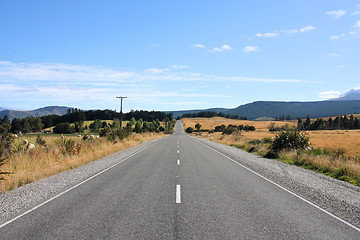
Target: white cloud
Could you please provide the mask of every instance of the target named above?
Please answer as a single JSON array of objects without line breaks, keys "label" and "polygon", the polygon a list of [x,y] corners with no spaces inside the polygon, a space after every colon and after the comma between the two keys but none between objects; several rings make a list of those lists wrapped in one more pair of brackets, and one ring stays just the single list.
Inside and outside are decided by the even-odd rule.
[{"label": "white cloud", "polygon": [[202,44],[193,44],[190,46],[200,48],[205,48],[206,46]]},{"label": "white cloud", "polygon": [[211,50],[214,52],[220,52],[233,50],[232,49],[230,45],[222,45],[220,48],[216,47]]},{"label": "white cloud", "polygon": [[338,69],[340,69],[346,67],[343,65],[339,65],[335,67]]},{"label": "white cloud", "polygon": [[336,57],[341,56],[339,54],[335,53],[331,53],[327,55],[331,57]]},{"label": "white cloud", "polygon": [[329,11],[325,13],[330,16],[334,19],[338,19],[346,14],[346,11],[344,10],[339,10],[335,11]]},{"label": "white cloud", "polygon": [[337,40],[346,36],[347,35],[343,33],[339,35],[336,35],[330,36],[330,39],[335,40]]},{"label": "white cloud", "polygon": [[[0,102],[6,106],[33,110],[33,106],[56,105],[67,105],[86,109],[107,108],[113,109],[118,107],[118,103],[114,97],[119,94],[123,94],[128,97],[129,107],[145,105],[150,106],[154,105],[166,107],[167,101],[178,101],[170,98],[187,97],[189,102],[206,101],[202,98],[218,97],[225,98],[230,96],[221,95],[216,92],[203,91],[203,88],[195,90],[187,87],[202,82],[205,86],[210,82],[220,82],[231,86],[234,82],[267,83],[288,83],[297,84],[307,82],[303,80],[295,79],[246,78],[239,76],[208,75],[200,73],[183,71],[173,71],[175,65],[169,68],[152,68],[147,70],[130,72],[96,66],[76,65],[53,63],[46,63],[22,64],[6,61],[0,61]],[[173,90],[171,82],[178,84],[178,89]],[[184,67],[183,65],[176,65],[178,69]]]},{"label": "white cloud", "polygon": [[257,52],[261,50],[257,47],[255,46],[254,46],[247,46],[243,48],[243,52]]},{"label": "white cloud", "polygon": [[351,35],[353,35],[353,36],[358,34],[358,32],[356,31],[352,31],[348,33]]},{"label": "white cloud", "polygon": [[174,69],[186,69],[191,67],[187,65],[186,65],[172,65],[171,68]]},{"label": "white cloud", "polygon": [[156,68],[153,68],[145,70],[145,72],[153,74],[159,74],[170,70],[168,68],[162,69]]},{"label": "white cloud", "polygon": [[340,96],[340,92],[338,91],[326,91],[318,93],[319,98],[324,99],[329,99],[336,98]]},{"label": "white cloud", "polygon": [[359,20],[355,23],[354,27],[355,27],[360,29],[360,20]]},{"label": "white cloud", "polygon": [[316,30],[316,27],[311,25],[304,27],[300,29],[300,32],[306,32]]},{"label": "white cloud", "polygon": [[258,33],[254,36],[258,37],[271,38],[276,37],[281,35],[278,33],[272,32],[274,33]]},{"label": "white cloud", "polygon": [[316,30],[316,27],[311,25],[307,25],[309,26],[306,26],[302,28],[298,29],[282,30],[280,31],[283,32],[292,34],[295,33],[299,33],[312,31]]},{"label": "white cloud", "polygon": [[360,11],[356,11],[351,14],[352,15],[354,16],[355,15],[360,15]]}]

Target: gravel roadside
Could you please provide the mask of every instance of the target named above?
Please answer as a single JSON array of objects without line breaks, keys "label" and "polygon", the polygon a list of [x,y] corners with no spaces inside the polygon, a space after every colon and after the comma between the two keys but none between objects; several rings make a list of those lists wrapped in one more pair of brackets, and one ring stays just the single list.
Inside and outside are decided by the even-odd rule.
[{"label": "gravel roadside", "polygon": [[63,192],[81,182],[109,167],[119,162],[137,152],[149,146],[158,141],[162,141],[168,137],[162,137],[164,138],[146,141],[139,145],[113,154],[98,160],[71,170],[25,185],[10,191],[0,194],[0,225],[4,223],[17,215],[19,215],[53,197]]},{"label": "gravel roadside", "polygon": [[285,188],[311,202],[328,211],[338,217],[360,228],[360,187],[355,186],[345,182],[337,180],[328,176],[275,160],[263,158],[239,149],[229,146],[210,141],[211,140],[200,138],[195,138],[199,141],[215,149],[223,154]]}]

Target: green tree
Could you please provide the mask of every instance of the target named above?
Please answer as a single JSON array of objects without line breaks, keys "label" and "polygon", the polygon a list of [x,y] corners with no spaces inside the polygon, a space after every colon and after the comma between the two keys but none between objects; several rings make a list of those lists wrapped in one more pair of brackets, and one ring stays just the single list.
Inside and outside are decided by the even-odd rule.
[{"label": "green tree", "polygon": [[308,114],[306,119],[304,128],[307,130],[309,130],[311,125],[311,120],[309,115]]},{"label": "green tree", "polygon": [[100,120],[99,119],[95,119],[97,120],[94,120],[94,122],[90,124],[89,128],[92,129],[93,132],[96,132],[101,128],[102,124]]},{"label": "green tree", "polygon": [[189,128],[186,128],[185,132],[186,130],[186,133],[191,133],[195,130],[191,127],[187,127]]},{"label": "green tree", "polygon": [[201,126],[198,122],[195,126],[195,127],[198,133],[199,131],[200,133]]},{"label": "green tree", "polygon": [[134,126],[136,123],[136,121],[134,117],[133,116],[130,120],[131,126]]},{"label": "green tree", "polygon": [[71,126],[70,123],[66,122],[67,123],[59,123],[54,127],[53,131],[54,133],[63,134],[61,133],[67,134],[71,134],[75,132],[75,127]]},{"label": "green tree", "polygon": [[112,128],[115,129],[119,129],[120,127],[120,120],[116,118],[113,120]]}]

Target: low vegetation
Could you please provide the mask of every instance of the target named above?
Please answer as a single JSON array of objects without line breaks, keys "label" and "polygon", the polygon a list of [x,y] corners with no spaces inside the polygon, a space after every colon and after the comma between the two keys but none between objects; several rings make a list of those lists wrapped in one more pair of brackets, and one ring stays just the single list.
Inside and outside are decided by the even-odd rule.
[{"label": "low vegetation", "polygon": [[[85,126],[82,121],[77,121],[72,123],[66,122],[61,122],[51,127],[57,134],[41,133],[40,131],[44,126],[39,118],[30,117],[25,120],[14,119],[12,123],[6,118],[0,119],[0,193],[54,174],[74,168],[121,150],[139,144],[143,141],[160,137],[166,134],[172,134],[175,123],[174,119],[166,117],[162,121],[155,119],[150,122],[145,121],[141,118],[137,119],[133,117],[126,121],[126,126],[120,127],[120,120],[116,118],[110,121],[103,121],[96,119]],[[30,131],[26,134],[20,131],[12,131],[18,126],[21,130]],[[152,119],[148,114],[149,112],[143,111],[145,118]],[[67,117],[71,117],[73,113],[79,113],[79,111],[69,112]],[[141,111],[132,113],[138,115]],[[38,123],[38,127],[31,126]],[[27,121],[31,118],[31,124]],[[35,130],[39,132],[31,133]]]},{"label": "low vegetation", "polygon": [[[308,131],[304,131],[299,128],[296,121],[277,122],[273,121],[260,122],[252,121],[229,120],[216,118],[210,119],[199,119],[182,119],[186,127],[195,126],[196,123],[200,123],[210,129],[208,132],[197,133],[197,135],[221,143],[236,147],[263,157],[277,159],[284,162],[313,170],[356,185],[360,186],[360,146],[359,141],[360,135],[360,131],[356,130]],[[256,131],[241,131],[234,126],[246,125],[250,126],[253,125]],[[231,134],[224,133],[225,128],[232,128]],[[224,123],[221,125],[216,125],[220,122]],[[226,127],[226,123],[230,124]],[[276,130],[269,130],[276,128]]]}]

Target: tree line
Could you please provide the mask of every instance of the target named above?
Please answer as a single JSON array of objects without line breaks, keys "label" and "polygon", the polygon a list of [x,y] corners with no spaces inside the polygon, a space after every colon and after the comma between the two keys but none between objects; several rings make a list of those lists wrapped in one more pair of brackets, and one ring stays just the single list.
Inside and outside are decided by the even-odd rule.
[{"label": "tree line", "polygon": [[356,118],[352,115],[351,114],[349,118],[347,115],[342,116],[338,116],[334,118],[330,118],[326,119],[319,118],[314,121],[311,121],[311,119],[309,114],[304,122],[301,118],[298,118],[298,129],[303,130],[341,130],[356,129],[360,129],[360,119]]},{"label": "tree line", "polygon": [[183,114],[180,118],[179,116],[178,119],[183,118],[198,118],[202,117],[205,118],[218,117],[222,117],[226,118],[233,119],[247,120],[247,117],[240,117],[237,115],[235,115],[225,114],[221,112],[209,111],[201,111],[203,112],[193,113],[187,113]]},{"label": "tree line", "polygon": [[[107,120],[120,119],[120,113],[110,110],[95,110],[83,111],[80,109],[75,108],[68,110],[67,114],[61,116],[57,115],[48,115],[40,117],[27,117],[20,119],[14,118],[11,122],[6,114],[2,120],[0,117],[0,125],[4,123],[10,125],[9,131],[14,133],[21,132],[25,133],[32,132],[39,132],[43,129],[59,125],[56,131],[66,133],[80,132],[84,129],[83,125],[84,121],[96,121],[94,129],[96,130],[105,126],[103,120]],[[123,121],[129,121],[133,119],[136,121],[140,120],[144,122],[165,121],[167,118],[168,122],[174,118],[172,113],[167,114],[159,111],[153,111],[133,110],[128,113],[124,113],[122,117]],[[100,128],[99,125],[99,120],[100,122]]]}]

